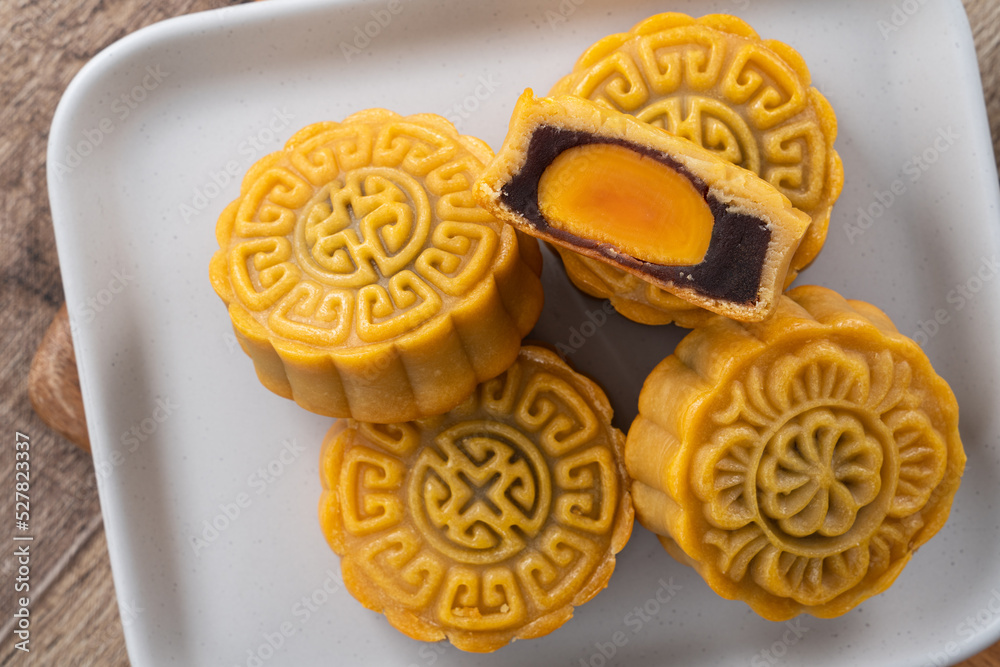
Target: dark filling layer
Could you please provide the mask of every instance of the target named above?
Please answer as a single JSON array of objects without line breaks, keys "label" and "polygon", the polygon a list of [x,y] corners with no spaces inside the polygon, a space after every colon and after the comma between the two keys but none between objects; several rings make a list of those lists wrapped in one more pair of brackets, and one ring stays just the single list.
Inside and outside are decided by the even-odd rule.
[{"label": "dark filling layer", "polygon": [[[750,215],[729,212],[724,204],[709,193],[708,186],[670,156],[647,147],[617,138],[612,138],[547,125],[536,128],[530,141],[524,166],[501,191],[501,201],[509,209],[521,215],[540,232],[574,246],[592,249],[616,263],[636,269],[661,281],[687,287],[705,296],[747,305],[756,303],[760,279],[772,234],[764,222]],[[582,238],[550,226],[541,215],[538,200],[538,183],[545,170],[563,151],[586,144],[612,144],[621,146],[657,160],[687,177],[702,195],[709,206],[715,219],[709,247],[702,262],[693,266],[667,266],[650,263],[617,252],[613,246]]]}]

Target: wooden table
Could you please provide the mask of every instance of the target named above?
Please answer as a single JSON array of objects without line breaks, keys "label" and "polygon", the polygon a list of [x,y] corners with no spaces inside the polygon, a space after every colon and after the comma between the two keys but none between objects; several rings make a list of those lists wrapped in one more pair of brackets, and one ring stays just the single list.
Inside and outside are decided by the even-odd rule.
[{"label": "wooden table", "polygon": [[[0,190],[3,194],[0,233],[0,401],[5,441],[13,441],[15,430],[28,435],[32,444],[32,531],[37,537],[31,564],[31,654],[16,651],[12,631],[14,562],[7,549],[0,556],[0,665],[128,665],[122,630],[141,610],[117,607],[91,457],[49,428],[33,413],[26,391],[29,363],[55,313],[64,301],[46,191],[45,154],[48,131],[59,98],[76,72],[99,50],[143,26],[176,15],[231,4],[225,0],[162,0],[156,3],[140,1],[66,0],[6,0],[0,7],[0,129]],[[1000,3],[996,0],[964,0],[974,31],[990,118],[995,153],[1000,161]],[[962,664],[967,667],[1000,667],[1000,643]],[[2,480],[13,480],[14,447],[2,446]],[[3,493],[0,516],[9,518],[13,512],[13,494]]]}]

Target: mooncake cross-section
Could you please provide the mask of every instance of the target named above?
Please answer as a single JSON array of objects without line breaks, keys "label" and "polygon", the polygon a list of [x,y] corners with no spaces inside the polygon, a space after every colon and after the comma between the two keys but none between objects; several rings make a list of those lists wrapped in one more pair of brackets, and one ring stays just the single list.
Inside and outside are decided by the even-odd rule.
[{"label": "mooncake cross-section", "polygon": [[495,215],[527,233],[627,271],[699,307],[740,320],[753,321],[764,319],[773,311],[782,290],[791,259],[810,222],[808,216],[793,208],[787,198],[764,180],[694,144],[629,116],[573,96],[536,99],[528,90],[516,104],[505,143],[480,179],[476,189],[481,203]]},{"label": "mooncake cross-section", "polygon": [[391,624],[410,637],[426,641],[450,640],[460,650],[490,652],[515,639],[544,636],[572,618],[574,606],[584,604],[607,585],[618,553],[631,535],[633,516],[622,457],[623,435],[610,424],[611,407],[598,385],[571,370],[556,354],[538,347],[524,347],[514,365],[499,377],[482,384],[468,400],[447,414],[418,421],[384,426],[341,420],[327,433],[320,468],[324,489],[319,508],[321,527],[334,551],[340,555],[345,586],[366,607],[385,614]]},{"label": "mooncake cross-section", "polygon": [[497,220],[476,204],[471,188],[493,153],[481,140],[459,134],[446,119],[428,114],[403,117],[387,110],[371,109],[337,122],[314,123],[295,134],[283,149],[256,162],[243,180],[240,196],[225,209],[216,225],[219,248],[211,262],[210,274],[213,287],[228,306],[237,340],[253,361],[260,381],[269,389],[318,414],[387,423],[440,414],[460,403],[479,383],[504,371],[515,360],[523,337],[538,319],[542,307],[541,256],[536,242]]},{"label": "mooncake cross-section", "polygon": [[[831,105],[815,87],[804,59],[789,44],[761,38],[748,24],[734,16],[715,14],[696,18],[680,13],[664,13],[647,18],[625,33],[611,34],[592,45],[578,60],[573,70],[551,89],[549,95],[573,94],[625,113],[701,145],[721,158],[757,173],[789,198],[793,205],[811,217],[811,225],[792,260],[786,285],[818,255],[825,241],[832,208],[843,187],[843,165],[834,147],[838,125]],[[667,292],[628,273],[563,247],[557,247],[572,281],[587,294],[608,299],[625,316],[646,324],[676,323],[690,328],[707,319],[707,315]]]},{"label": "mooncake cross-section", "polygon": [[790,290],[770,321],[745,325],[718,316],[691,332],[648,377],[640,394],[639,413],[627,436],[626,460],[637,517],[679,561],[692,565],[719,595],[743,601],[768,620],[784,620],[803,612],[824,618],[842,615],[866,599],[888,589],[917,550],[943,527],[960,483],[966,459],[958,431],[958,408],[954,395],[915,342],[900,334],[883,312],[866,302],[846,300],[825,287],[805,286]]}]

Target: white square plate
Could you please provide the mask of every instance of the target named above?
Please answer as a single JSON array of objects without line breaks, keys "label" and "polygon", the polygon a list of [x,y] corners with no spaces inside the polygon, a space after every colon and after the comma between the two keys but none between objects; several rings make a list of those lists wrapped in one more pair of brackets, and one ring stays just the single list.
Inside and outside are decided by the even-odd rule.
[{"label": "white square plate", "polygon": [[[960,2],[784,0],[693,1],[510,0],[502,3],[398,0],[295,1],[258,3],[170,20],[126,37],[95,58],[69,86],[53,122],[48,155],[50,195],[113,569],[133,665],[233,666],[339,664],[402,665],[773,665],[943,665],[980,650],[1000,636],[1000,390],[997,179],[970,30]],[[481,657],[407,639],[343,591],[338,564],[317,526],[319,443],[330,422],[264,390],[232,335],[227,313],[207,281],[217,214],[238,192],[238,176],[302,126],[379,105],[406,114],[437,111],[497,148],[516,97],[527,86],[544,93],[593,41],[664,10],[738,13],[765,37],[781,39],[798,48],[838,113],[847,186],[835,210],[825,251],[802,278],[884,307],[903,332],[917,336],[958,397],[969,467],[948,525],[917,555],[892,589],[836,621],[802,617],[789,626],[760,620],[741,603],[721,600],[689,569],[668,558],[651,534],[638,526],[608,587],[556,633]],[[673,327],[643,327],[614,316],[593,337],[581,338],[580,327],[600,304],[570,288],[557,261],[546,257],[546,311],[533,337],[579,347],[570,359],[606,386],[622,429],[630,424],[643,378],[684,333]]]}]

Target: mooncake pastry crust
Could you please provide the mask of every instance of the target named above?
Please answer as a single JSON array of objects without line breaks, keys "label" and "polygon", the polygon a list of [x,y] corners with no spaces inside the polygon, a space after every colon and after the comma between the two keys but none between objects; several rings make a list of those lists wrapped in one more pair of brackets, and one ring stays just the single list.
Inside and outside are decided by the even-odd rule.
[{"label": "mooncake pastry crust", "polygon": [[673,323],[683,328],[693,328],[711,319],[715,314],[668,292],[661,288],[621,269],[554,244],[547,245],[558,254],[571,281],[578,289],[594,297],[608,299],[617,312],[635,322],[650,325],[664,325]]},{"label": "mooncake pastry crust", "polygon": [[210,264],[212,286],[227,305],[238,342],[253,361],[260,381],[269,389],[318,414],[383,423],[403,421],[443,413],[461,402],[481,381],[500,374],[515,360],[522,338],[537,321],[542,308],[541,255],[536,241],[497,221],[475,203],[471,186],[493,153],[484,142],[461,134],[445,119],[430,113],[405,117],[383,109],[369,109],[339,122],[314,123],[295,134],[283,149],[260,160],[246,173],[239,197],[224,210],[217,224],[218,249]]},{"label": "mooncake pastry crust", "polygon": [[725,598],[742,600],[765,619],[784,620],[804,612],[820,617],[836,617],[890,586],[914,553],[944,525],[964,469],[965,456],[958,430],[958,408],[953,394],[915,342],[899,333],[885,314],[866,302],[846,300],[825,287],[805,286],[790,290],[773,318],[761,324],[741,324],[717,316],[688,335],[648,377],[640,395],[639,414],[627,435],[626,458],[638,520],[657,534],[671,555],[696,568],[708,585]]},{"label": "mooncake pastry crust", "polygon": [[[811,83],[811,75],[803,58],[790,46],[776,40],[763,40],[748,24],[735,16],[716,14],[696,18],[680,13],[663,13],[644,20],[627,32],[610,35],[593,44],[578,60],[573,70],[551,89],[549,95],[573,94],[624,112],[702,145],[721,157],[758,174],[786,195],[794,205],[813,220],[791,263],[785,286],[818,255],[825,241],[832,207],[843,188],[843,165],[833,146],[837,135],[836,115],[827,100]],[[572,250],[557,248],[575,285],[592,296],[609,298],[622,315],[643,323],[656,324],[674,321],[683,327],[697,324],[683,304],[678,304],[667,294],[657,294],[638,278],[613,268],[614,278],[608,280],[593,258],[567,259]]]},{"label": "mooncake pastry crust", "polygon": [[556,354],[544,348],[524,347],[510,370],[484,383],[463,404],[445,415],[402,424],[381,426],[340,419],[326,436],[320,465],[324,491],[319,506],[320,524],[329,544],[340,556],[345,587],[368,608],[383,613],[392,625],[415,640],[436,641],[447,638],[460,650],[490,652],[515,639],[544,636],[572,618],[573,608],[589,600],[607,585],[618,553],[631,535],[633,515],[622,458],[623,434],[610,425],[611,408],[599,386],[571,370]]},{"label": "mooncake pastry crust", "polygon": [[[811,220],[792,206],[788,199],[766,181],[692,143],[619,112],[570,95],[536,99],[529,88],[518,100],[502,148],[480,177],[475,190],[481,204],[493,214],[524,232],[558,245],[575,248],[579,253],[620,267],[665,290],[688,303],[738,320],[755,321],[767,318],[777,305],[792,256]],[[708,251],[700,263],[690,266],[664,266],[638,260],[625,254],[615,245],[574,237],[553,227],[542,213],[538,188],[554,159],[579,146],[620,146],[658,164],[663,161],[690,183],[715,220]]]}]

